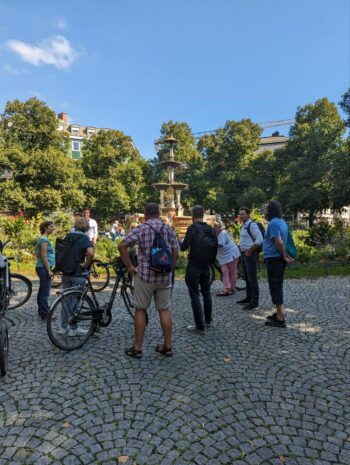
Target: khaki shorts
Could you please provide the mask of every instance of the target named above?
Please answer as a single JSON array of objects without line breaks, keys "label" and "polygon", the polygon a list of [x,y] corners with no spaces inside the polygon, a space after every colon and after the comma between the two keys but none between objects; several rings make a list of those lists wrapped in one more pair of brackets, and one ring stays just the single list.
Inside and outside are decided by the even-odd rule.
[{"label": "khaki shorts", "polygon": [[171,284],[159,284],[147,283],[141,279],[139,275],[136,274],[134,278],[134,286],[133,303],[135,307],[140,309],[147,310],[150,306],[152,301],[152,297],[154,297],[155,306],[157,310],[161,310],[170,309],[171,301]]}]

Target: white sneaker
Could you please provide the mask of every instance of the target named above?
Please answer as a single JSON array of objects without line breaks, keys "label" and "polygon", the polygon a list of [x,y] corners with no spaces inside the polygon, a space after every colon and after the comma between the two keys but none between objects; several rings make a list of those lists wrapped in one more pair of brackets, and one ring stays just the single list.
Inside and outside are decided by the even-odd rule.
[{"label": "white sneaker", "polygon": [[69,329],[68,332],[68,336],[83,336],[87,334],[88,332],[88,330],[86,330],[80,327],[75,328],[77,329]]},{"label": "white sneaker", "polygon": [[58,334],[63,335],[64,335],[68,333],[68,328],[66,327],[60,327],[59,331],[58,329]]}]

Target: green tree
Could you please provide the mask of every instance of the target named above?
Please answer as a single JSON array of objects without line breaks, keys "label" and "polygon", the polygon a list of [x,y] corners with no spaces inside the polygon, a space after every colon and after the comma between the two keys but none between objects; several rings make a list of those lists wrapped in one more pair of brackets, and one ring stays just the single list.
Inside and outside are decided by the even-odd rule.
[{"label": "green tree", "polygon": [[348,128],[350,128],[350,87],[342,96],[342,98],[339,104],[340,104],[341,109],[343,110],[346,115],[347,118],[346,118],[345,122]]},{"label": "green tree", "polygon": [[144,175],[147,170],[147,164],[133,144],[131,137],[127,136],[120,131],[109,130],[98,133],[84,144],[82,152],[82,166],[86,179],[84,188],[86,195],[87,202],[96,210],[97,214],[103,217],[111,217],[117,213],[122,212],[139,210],[143,206],[145,199],[144,189],[145,185]]},{"label": "green tree", "polygon": [[286,209],[295,212],[302,212],[308,214],[310,225],[312,225],[317,213],[332,206],[332,192],[335,181],[333,167],[335,158],[342,146],[342,136],[344,132],[344,125],[334,103],[329,102],[327,98],[323,98],[316,101],[315,105],[309,104],[297,110],[295,122],[290,131],[290,138],[283,150],[278,151],[278,164],[283,167],[283,173],[279,181],[279,198]]}]

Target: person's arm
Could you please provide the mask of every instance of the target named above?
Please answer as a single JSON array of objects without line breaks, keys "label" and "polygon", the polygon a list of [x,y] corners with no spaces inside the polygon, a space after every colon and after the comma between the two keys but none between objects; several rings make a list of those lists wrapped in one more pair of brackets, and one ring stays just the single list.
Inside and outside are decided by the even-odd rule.
[{"label": "person's arm", "polygon": [[94,230],[93,245],[96,245],[97,240],[98,236],[98,226],[96,220],[95,221],[94,226]]},{"label": "person's arm", "polygon": [[244,254],[245,256],[249,256],[253,253],[258,249],[260,248],[263,243],[263,238],[260,230],[258,225],[255,223],[251,223],[250,226],[250,232],[253,240],[253,244]]},{"label": "person's arm", "polygon": [[86,269],[87,269],[91,266],[93,257],[94,255],[94,251],[93,247],[90,247],[86,249],[85,260],[84,262],[79,264],[81,268]]},{"label": "person's arm", "polygon": [[137,271],[135,267],[132,263],[127,250],[128,248],[129,247],[139,242],[139,228],[134,228],[124,239],[120,244],[119,243],[118,249],[120,253],[120,256],[124,264],[130,273],[136,273]]},{"label": "person's arm", "polygon": [[42,262],[48,273],[49,277],[51,277],[53,276],[53,272],[52,272],[48,262],[47,257],[48,244],[45,240],[45,242],[42,242],[40,248],[40,254]]},{"label": "person's arm", "polygon": [[186,232],[185,238],[184,239],[180,245],[180,249],[181,251],[185,251],[189,248],[190,244],[191,236],[192,236],[190,227],[189,227]]},{"label": "person's arm", "polygon": [[286,253],[283,242],[281,238],[282,237],[273,237],[273,240],[276,247],[281,256],[287,264],[291,263],[295,260],[293,258],[289,257]]}]

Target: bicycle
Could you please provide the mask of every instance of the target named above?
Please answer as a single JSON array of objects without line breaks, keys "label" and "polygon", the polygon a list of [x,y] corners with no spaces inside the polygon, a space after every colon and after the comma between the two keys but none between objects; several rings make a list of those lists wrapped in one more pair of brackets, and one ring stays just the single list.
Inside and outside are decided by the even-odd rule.
[{"label": "bicycle", "polygon": [[[97,259],[94,259],[91,266],[92,270],[91,271],[91,275],[94,279],[90,281],[95,292],[100,292],[105,289],[108,285],[110,281],[110,271],[108,267],[104,263]],[[52,288],[59,288],[62,284],[62,272],[57,271],[53,270],[54,274],[51,284]]]},{"label": "bicycle", "polygon": [[[237,266],[237,280],[235,289],[238,290],[245,290],[246,288],[246,282],[244,278],[244,275],[242,267],[241,259],[239,258]],[[215,281],[216,277],[216,271],[218,272],[220,277],[220,281],[222,278],[222,273],[220,265],[217,263],[213,263],[215,264],[210,265],[210,282],[211,284]]]},{"label": "bicycle", "polygon": [[[10,260],[15,259],[12,257],[6,257],[3,253],[3,249],[9,241],[4,243],[0,240],[0,376],[3,377],[6,375],[8,367],[9,345],[9,338],[7,320],[13,325],[15,324],[8,318],[6,314],[8,310],[16,308],[25,303],[30,297],[32,289],[30,280],[20,275],[10,273]],[[21,299],[18,289],[17,283],[22,282],[26,285],[30,284],[25,295]],[[18,296],[19,298],[16,302],[10,305],[11,300]]]},{"label": "bicycle", "polygon": [[61,350],[70,351],[81,348],[95,332],[99,332],[101,328],[109,326],[112,320],[112,309],[119,285],[121,283],[120,292],[126,308],[130,315],[134,318],[134,309],[131,298],[133,289],[132,277],[128,272],[120,257],[109,263],[102,263],[99,265],[108,269],[113,266],[116,272],[116,276],[112,292],[108,302],[102,305],[99,304],[96,294],[91,282],[90,276],[93,272],[88,272],[86,284],[83,288],[76,287],[67,289],[59,292],[59,297],[55,300],[50,309],[47,322],[47,329],[48,335],[52,343]]}]

